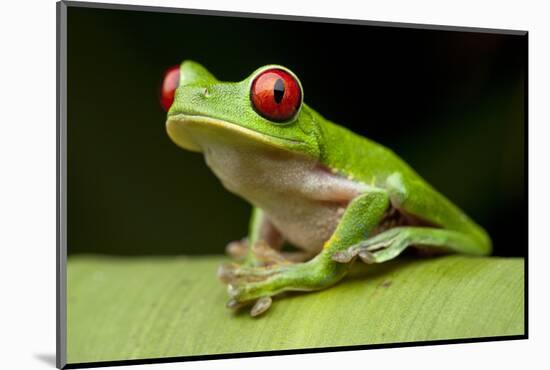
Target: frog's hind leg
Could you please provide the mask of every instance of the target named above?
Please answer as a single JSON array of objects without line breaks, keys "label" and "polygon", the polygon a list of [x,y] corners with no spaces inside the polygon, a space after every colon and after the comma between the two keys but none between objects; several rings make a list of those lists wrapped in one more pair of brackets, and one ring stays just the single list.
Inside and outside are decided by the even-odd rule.
[{"label": "frog's hind leg", "polygon": [[413,246],[427,247],[433,251],[454,252],[476,255],[485,255],[491,252],[491,242],[486,233],[447,199],[419,179],[404,180],[400,174],[395,174],[388,177],[386,187],[390,195],[392,211],[397,213],[399,222],[395,225],[383,225],[381,229],[375,231],[380,233],[367,238],[331,256],[337,262],[346,263],[358,256],[364,261],[370,263],[378,263],[387,261],[396,257],[408,247]]},{"label": "frog's hind leg", "polygon": [[349,247],[345,250],[337,253],[332,256],[333,260],[343,263],[351,261],[354,257],[359,256],[365,263],[381,263],[395,258],[409,246],[427,246],[447,252],[463,252],[468,249],[471,254],[483,254],[481,253],[476,253],[478,242],[473,238],[466,234],[457,231],[428,227],[406,226],[402,226],[387,230],[375,236]]}]

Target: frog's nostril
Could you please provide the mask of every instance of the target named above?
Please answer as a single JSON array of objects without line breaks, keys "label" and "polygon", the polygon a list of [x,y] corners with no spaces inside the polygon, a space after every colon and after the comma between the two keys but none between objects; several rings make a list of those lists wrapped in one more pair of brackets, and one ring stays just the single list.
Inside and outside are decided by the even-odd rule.
[{"label": "frog's nostril", "polygon": [[170,108],[174,100],[175,92],[179,85],[180,79],[180,67],[178,64],[167,69],[164,74],[160,91],[160,103],[163,109],[167,112]]}]

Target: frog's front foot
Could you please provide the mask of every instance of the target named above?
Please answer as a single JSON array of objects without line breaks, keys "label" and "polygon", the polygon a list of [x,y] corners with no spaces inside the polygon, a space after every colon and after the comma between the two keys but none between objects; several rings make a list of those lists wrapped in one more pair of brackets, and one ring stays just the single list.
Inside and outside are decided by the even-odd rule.
[{"label": "frog's front foot", "polygon": [[242,238],[244,239],[233,241],[231,242],[226,245],[225,251],[227,255],[236,260],[242,260],[246,257],[248,248],[248,243],[247,238]]},{"label": "frog's front foot", "polygon": [[221,280],[228,285],[228,291],[230,299],[226,305],[230,308],[237,308],[254,303],[250,312],[252,316],[256,316],[266,311],[271,305],[272,301],[271,297],[286,291],[310,291],[323,289],[335,283],[342,278],[347,270],[346,265],[336,263],[327,258],[315,258],[307,262],[288,265],[276,265],[257,267],[248,267],[232,264],[224,265],[219,269],[218,274]]},{"label": "frog's front foot", "polygon": [[[250,290],[251,285],[255,282],[261,282],[267,279],[271,276],[282,273],[283,270],[281,266],[269,265],[271,266],[254,267],[240,266],[234,263],[221,265],[218,271],[218,276],[222,282],[228,284],[228,292],[231,298],[227,303],[227,307],[231,309],[236,309],[254,302],[254,298],[245,296],[244,292]],[[268,310],[272,303],[271,294],[268,289],[263,289],[267,295],[257,298],[250,311],[251,316],[255,317]],[[268,288],[265,284],[263,288]]]},{"label": "frog's front foot", "polygon": [[241,265],[234,263],[227,263],[221,265],[218,270],[218,277],[223,283],[236,285],[248,282],[259,281],[264,280],[270,276],[278,273],[282,267],[273,265],[257,267],[253,267]]},{"label": "frog's front foot", "polygon": [[233,259],[237,261],[244,261],[248,265],[260,265],[264,266],[271,265],[280,265],[303,262],[311,258],[312,254],[306,251],[281,252],[273,248],[267,243],[262,240],[257,241],[251,249],[249,250],[248,240],[246,238],[228,243],[226,247],[226,253]]}]

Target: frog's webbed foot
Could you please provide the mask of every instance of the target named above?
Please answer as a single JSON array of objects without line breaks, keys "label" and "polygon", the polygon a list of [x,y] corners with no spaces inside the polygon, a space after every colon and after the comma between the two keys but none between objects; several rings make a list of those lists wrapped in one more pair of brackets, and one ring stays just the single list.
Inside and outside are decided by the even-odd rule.
[{"label": "frog's webbed foot", "polygon": [[283,270],[280,266],[272,265],[268,266],[254,267],[240,266],[233,263],[221,265],[218,271],[218,276],[222,282],[228,284],[228,292],[231,298],[227,303],[227,307],[233,309],[237,309],[254,302],[250,312],[251,316],[255,317],[268,310],[272,303],[272,299],[270,295],[262,296],[255,300],[251,299],[240,299],[240,292],[245,291],[247,286],[250,284],[266,280],[270,277],[279,273]]},{"label": "frog's webbed foot", "polygon": [[345,273],[347,269],[344,265],[336,264],[327,258],[316,258],[304,263],[276,265],[253,267],[239,266],[234,264],[224,265],[219,269],[218,274],[221,280],[228,285],[228,291],[230,299],[226,307],[237,308],[252,304],[251,315],[256,316],[266,311],[271,305],[273,296],[288,291],[310,291],[322,289],[336,283]]},{"label": "frog's webbed foot", "polygon": [[236,260],[244,260],[247,254],[248,245],[248,241],[247,238],[242,238],[244,239],[233,241],[231,242],[226,245],[225,251],[227,255]]},{"label": "frog's webbed foot", "polygon": [[364,240],[357,244],[351,246],[344,250],[336,252],[331,256],[332,260],[341,263],[346,263],[350,262],[358,256],[362,261],[368,264],[381,263],[392,259],[396,257],[414,241],[410,236],[415,234],[413,228],[407,227],[395,227],[368,239]]},{"label": "frog's webbed foot", "polygon": [[260,240],[254,244],[251,250],[256,260],[259,264],[264,266],[279,265],[285,265],[294,263],[288,259],[280,252],[276,250],[264,241]]},{"label": "frog's webbed foot", "polygon": [[253,267],[245,266],[232,263],[227,263],[220,266],[218,270],[218,277],[224,284],[241,284],[245,283],[264,280],[270,276],[275,274],[281,270],[280,267],[274,265]]},{"label": "frog's webbed foot", "polygon": [[[259,316],[270,308],[272,303],[272,299],[270,296],[266,296],[260,298],[255,301],[250,311],[250,315],[253,317]],[[226,306],[231,309],[238,309],[248,304],[250,302],[240,302],[232,298],[227,302]]]},{"label": "frog's webbed foot", "polygon": [[282,252],[272,248],[269,244],[259,240],[252,249],[252,252],[257,261],[262,265],[285,265],[303,262],[307,261],[313,256],[312,252],[298,250],[294,251]]},{"label": "frog's webbed foot", "polygon": [[[263,265],[286,264],[306,261],[311,256],[309,253],[300,251],[294,252],[280,252],[262,240],[256,242],[250,251],[254,261],[253,265]],[[228,243],[225,249],[227,255],[237,261],[243,261],[247,259],[249,245],[247,238],[246,238]]]},{"label": "frog's webbed foot", "polygon": [[272,300],[270,294],[258,296],[257,298],[240,299],[238,292],[246,290],[248,285],[253,283],[257,283],[268,279],[272,276],[283,272],[285,268],[310,256],[304,252],[294,252],[286,253],[277,251],[268,244],[262,240],[256,242],[250,250],[250,255],[248,249],[248,242],[246,238],[242,240],[229,243],[225,251],[232,257],[237,260],[245,260],[244,264],[240,265],[236,263],[229,263],[221,265],[218,271],[218,276],[223,283],[228,284],[228,289],[231,298],[227,304],[227,307],[235,309],[249,304],[254,303],[250,311],[251,316],[258,316],[267,310],[271,306]]}]

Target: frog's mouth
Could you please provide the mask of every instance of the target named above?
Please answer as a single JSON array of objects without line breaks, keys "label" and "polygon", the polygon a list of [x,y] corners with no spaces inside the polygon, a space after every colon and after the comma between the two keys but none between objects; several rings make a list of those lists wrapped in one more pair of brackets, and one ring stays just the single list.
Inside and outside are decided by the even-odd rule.
[{"label": "frog's mouth", "polygon": [[178,115],[169,116],[166,125],[168,135],[178,146],[191,151],[202,152],[204,147],[213,142],[230,142],[235,144],[252,145],[265,145],[282,149],[290,149],[295,148],[298,152],[305,143],[301,141],[280,137],[258,132],[248,128],[223,120],[205,116],[184,114],[176,114]]}]

